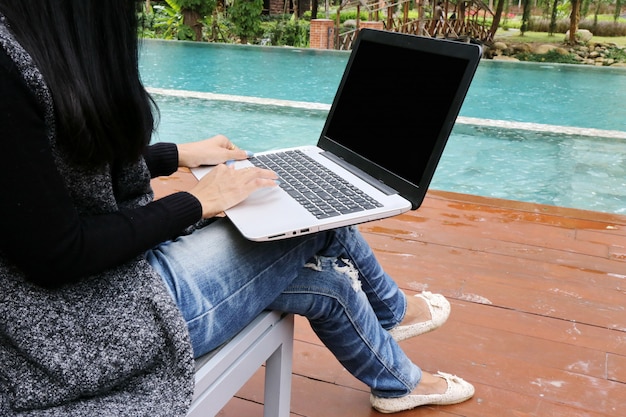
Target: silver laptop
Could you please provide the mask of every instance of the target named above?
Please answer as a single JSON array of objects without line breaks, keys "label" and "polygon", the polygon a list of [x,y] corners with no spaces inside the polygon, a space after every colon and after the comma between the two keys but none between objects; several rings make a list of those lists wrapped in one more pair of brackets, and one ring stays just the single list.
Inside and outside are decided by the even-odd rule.
[{"label": "silver laptop", "polygon": [[[276,240],[393,216],[419,207],[424,198],[481,57],[481,49],[478,45],[369,29],[362,29],[355,43],[317,145],[270,151],[256,154],[249,160],[236,162],[236,169],[252,165],[269,167],[277,172],[281,180],[281,186],[257,191],[240,204],[226,211],[226,215],[246,238],[256,241]],[[292,162],[300,169],[307,169],[303,174],[292,174],[286,167]],[[192,170],[198,178],[207,173],[207,167]],[[317,170],[331,170],[330,177],[317,177]],[[304,167],[311,159],[315,167]],[[312,190],[300,190],[309,185]]]}]

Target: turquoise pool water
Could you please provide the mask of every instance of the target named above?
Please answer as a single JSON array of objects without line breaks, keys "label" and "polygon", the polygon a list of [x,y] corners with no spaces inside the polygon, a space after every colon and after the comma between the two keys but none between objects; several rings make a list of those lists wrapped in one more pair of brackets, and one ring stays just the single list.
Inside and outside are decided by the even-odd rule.
[{"label": "turquoise pool water", "polygon": [[[348,57],[348,52],[304,49],[146,40],[143,49],[141,66],[144,83],[148,86],[179,90],[197,91],[309,102],[331,103]],[[460,116],[626,131],[626,68],[617,68],[507,62],[483,60],[479,66],[461,111]],[[379,80],[373,79],[371,88],[380,85],[388,85],[387,74],[381,74]],[[413,98],[408,105],[427,105],[427,99]],[[428,80],[416,80],[424,84],[425,95],[429,92]]]},{"label": "turquoise pool water", "polygon": [[[626,214],[626,70],[620,69],[482,61],[432,183],[431,188],[509,199]],[[155,41],[146,41],[142,52],[141,69],[144,82],[150,89],[169,89],[165,94],[154,94],[161,110],[161,123],[154,140],[182,142],[224,133],[241,146],[252,151],[315,143],[347,59],[345,52]],[[186,92],[220,94],[223,99],[183,97]],[[272,99],[296,101],[300,103],[280,103],[276,106]],[[505,121],[506,127],[482,121]],[[571,126],[574,133],[562,134],[566,126]],[[600,129],[589,133],[579,128]],[[538,128],[534,126],[516,122],[542,124]],[[414,100],[416,106],[424,101]]]}]

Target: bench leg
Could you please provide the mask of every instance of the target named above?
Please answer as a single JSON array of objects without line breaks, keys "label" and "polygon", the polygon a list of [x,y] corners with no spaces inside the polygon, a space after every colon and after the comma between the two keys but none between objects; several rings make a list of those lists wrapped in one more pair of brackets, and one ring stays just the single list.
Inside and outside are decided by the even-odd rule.
[{"label": "bench leg", "polygon": [[262,313],[233,339],[204,360],[200,358],[197,364],[194,398],[187,417],[207,417],[217,415],[222,408],[256,371],[265,363],[264,417],[289,417],[290,407],[293,349],[294,319],[293,315],[267,311]]},{"label": "bench leg", "polygon": [[281,321],[280,330],[274,337],[280,338],[282,342],[280,347],[266,360],[264,398],[264,417],[289,417],[290,411],[291,388],[293,349],[294,325],[294,319],[293,315],[289,315]]}]

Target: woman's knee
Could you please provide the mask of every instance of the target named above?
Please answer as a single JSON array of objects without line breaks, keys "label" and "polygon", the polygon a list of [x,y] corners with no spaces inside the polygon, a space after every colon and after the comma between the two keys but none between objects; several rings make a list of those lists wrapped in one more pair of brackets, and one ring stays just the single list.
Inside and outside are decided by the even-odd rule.
[{"label": "woman's knee", "polygon": [[353,309],[355,304],[366,303],[367,301],[363,291],[358,270],[349,259],[340,257],[326,258],[317,256],[315,264],[308,264],[304,266],[314,269],[319,277],[319,280],[326,289],[329,295],[331,295],[337,305],[336,307],[343,308],[351,305]]}]

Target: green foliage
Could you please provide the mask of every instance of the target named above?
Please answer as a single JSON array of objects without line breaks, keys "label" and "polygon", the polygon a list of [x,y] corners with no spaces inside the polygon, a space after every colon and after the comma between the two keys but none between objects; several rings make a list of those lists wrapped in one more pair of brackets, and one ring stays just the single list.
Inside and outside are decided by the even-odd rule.
[{"label": "green foliage", "polygon": [[589,0],[582,0],[581,8],[580,13],[581,16],[586,16],[589,12],[590,5],[591,1]]},{"label": "green foliage", "polygon": [[571,14],[571,4],[568,2],[564,2],[557,5],[557,18],[569,18],[570,12]]},{"label": "green foliage", "polygon": [[263,0],[235,0],[228,9],[228,13],[231,21],[233,22],[235,34],[241,38],[242,43],[247,43],[248,39],[257,37],[261,31],[261,21],[260,17],[263,9]]},{"label": "green foliage", "polygon": [[[356,10],[352,9],[342,10],[339,17],[340,23],[343,24],[347,20],[356,20],[357,16]],[[361,11],[360,16],[360,21],[366,21],[370,20],[370,16],[367,12]],[[335,21],[337,17],[337,10],[331,10],[329,14],[329,19]],[[311,15],[310,11],[304,13],[303,17],[308,20],[310,20]],[[318,12],[318,18],[325,18],[323,11],[322,13]],[[383,14],[380,15],[383,16]]]},{"label": "green foliage", "polygon": [[205,16],[210,15],[216,6],[216,0],[169,0],[168,3],[177,3],[180,9],[185,9],[192,10],[198,12],[201,16]]},{"label": "green foliage", "polygon": [[[347,10],[341,12],[340,19],[341,23],[343,23],[347,20],[356,20],[357,18],[357,11],[352,9]],[[367,12],[361,11],[359,16],[359,20],[364,21],[368,21],[369,19],[369,15]],[[384,13],[381,13],[380,18],[384,17]]]},{"label": "green foliage", "polygon": [[182,16],[179,9],[175,4],[173,7],[168,4],[168,6],[156,5],[152,7],[152,11],[149,13],[142,12],[140,15],[140,29],[142,30],[140,35],[147,38],[178,39],[178,31],[182,21]]},{"label": "green foliage", "polygon": [[558,63],[573,64],[577,64],[581,63],[577,60],[575,55],[571,53],[563,54],[553,50],[543,54],[525,53],[517,54],[516,57],[521,61],[544,62]]},{"label": "green foliage", "polygon": [[286,20],[273,20],[262,24],[263,32],[263,37],[265,40],[269,40],[269,44],[276,46],[308,47],[309,43],[309,34],[310,26],[309,22],[303,19],[292,19]]},{"label": "green foliage", "polygon": [[[278,15],[262,15],[263,0],[228,0],[225,13],[203,14],[201,21],[203,25],[203,37],[204,41],[256,43],[278,46],[308,47],[310,27],[310,11],[305,12],[301,20],[290,14]],[[192,28],[183,25],[181,8],[201,4],[211,9],[216,4],[216,0],[166,0],[162,2],[153,2],[153,11],[149,13],[141,12],[140,17],[142,24],[141,36],[151,38],[178,39],[193,39]],[[593,19],[583,19],[579,25],[579,29],[589,29],[594,35],[594,40],[606,37],[626,37],[626,19],[620,18],[615,23],[612,11],[606,14],[599,15],[595,27]],[[548,38],[550,18],[536,16],[529,19],[525,35],[519,38],[520,42],[554,42],[558,38],[553,36]],[[569,28],[569,1],[559,2],[558,17],[554,33],[565,33]],[[574,63],[571,57],[551,53],[541,56],[526,56],[525,60]],[[522,16],[509,16],[505,21],[507,28],[521,28]],[[356,8],[341,11],[340,21],[356,20]],[[616,50],[614,59],[623,61],[624,50]],[[360,20],[367,21],[371,16],[367,12],[361,11]],[[330,18],[334,20],[336,16],[336,8],[330,11]],[[416,11],[412,9],[409,13],[410,17],[417,18]],[[319,18],[325,17],[325,11],[321,10],[317,12]],[[545,35],[545,39],[535,39],[538,34]],[[609,38],[604,42],[614,42]],[[491,21],[487,18],[487,25]],[[384,12],[380,18],[384,18]]]},{"label": "green foliage", "polygon": [[165,0],[165,2],[169,7],[170,8],[177,13],[180,13],[181,9],[181,7],[178,0]]},{"label": "green foliage", "polygon": [[613,59],[618,62],[626,62],[626,49],[619,48],[615,47],[616,48],[609,48],[605,57],[609,59]]},{"label": "green foliage", "polygon": [[517,29],[519,30],[521,26],[521,20],[519,19],[507,19],[506,23],[502,23],[501,22],[500,27],[506,30],[511,29]]},{"label": "green foliage", "polygon": [[178,40],[195,40],[195,33],[193,29],[189,26],[184,24],[179,24],[178,27],[177,33],[176,35]]},{"label": "green foliage", "polygon": [[210,42],[216,42],[235,43],[238,39],[233,35],[234,31],[232,22],[226,18],[220,13],[215,13],[211,16],[207,17],[202,21],[205,29],[205,39]]}]

